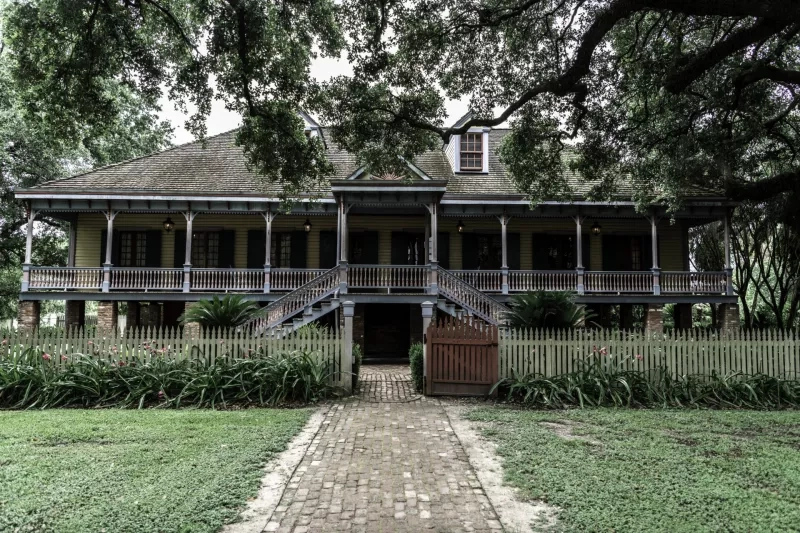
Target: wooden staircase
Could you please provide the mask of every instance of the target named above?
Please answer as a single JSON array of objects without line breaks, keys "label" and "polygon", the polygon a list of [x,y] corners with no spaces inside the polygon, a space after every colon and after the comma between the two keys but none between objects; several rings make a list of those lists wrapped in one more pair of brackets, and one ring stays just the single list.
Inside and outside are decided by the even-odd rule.
[{"label": "wooden staircase", "polygon": [[[264,308],[265,317],[257,320],[256,327],[263,331],[269,331],[277,328],[282,325],[281,329],[296,329],[315,320],[339,307],[340,303],[338,296],[340,276],[340,268],[336,266],[316,277],[307,283],[274,301]],[[284,325],[291,318],[291,325]]]},{"label": "wooden staircase", "polygon": [[472,317],[477,317],[489,324],[497,326],[504,324],[504,314],[510,310],[506,306],[482,292],[470,284],[446,270],[438,268],[438,293],[446,299],[437,299],[437,307],[446,313],[457,318]]}]

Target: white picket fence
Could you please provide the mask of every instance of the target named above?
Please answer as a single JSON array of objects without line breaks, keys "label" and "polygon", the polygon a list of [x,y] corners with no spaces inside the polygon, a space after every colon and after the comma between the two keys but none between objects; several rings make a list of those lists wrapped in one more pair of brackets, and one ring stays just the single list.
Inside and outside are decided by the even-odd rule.
[{"label": "white picket fence", "polygon": [[710,375],[713,371],[719,375],[742,374],[759,374],[788,379],[800,379],[800,335],[795,331],[744,331],[727,334],[709,330],[679,331],[650,335],[639,332],[630,332],[599,329],[575,329],[556,331],[532,330],[504,330],[500,332],[499,349],[499,378],[510,377],[513,369],[517,374],[536,374],[548,377],[569,373],[580,369],[582,361],[587,361],[592,357],[613,358],[624,361],[622,368],[645,371],[663,367],[675,377],[687,375]]},{"label": "white picket fence", "polygon": [[342,336],[339,329],[317,328],[301,328],[295,331],[279,332],[268,335],[256,335],[242,328],[226,329],[208,329],[201,332],[191,328],[150,328],[130,329],[121,334],[117,332],[99,332],[92,329],[58,330],[49,328],[35,331],[7,331],[0,340],[0,357],[13,355],[26,349],[33,348],[54,364],[66,365],[75,354],[82,354],[126,364],[136,361],[144,361],[156,358],[171,360],[193,360],[210,366],[220,361],[292,353],[307,353],[319,361],[327,364],[329,372],[333,373],[335,384],[344,386],[351,382],[351,357],[344,355]]}]

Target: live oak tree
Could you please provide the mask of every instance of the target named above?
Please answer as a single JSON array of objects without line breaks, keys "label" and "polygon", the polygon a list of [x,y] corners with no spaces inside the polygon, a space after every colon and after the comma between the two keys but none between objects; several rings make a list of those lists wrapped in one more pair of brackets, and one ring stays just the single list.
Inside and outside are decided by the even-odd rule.
[{"label": "live oak tree", "polygon": [[[20,68],[17,44],[6,29],[10,5],[0,1],[0,318],[14,317],[21,276],[21,265],[24,259],[26,213],[24,204],[14,198],[14,189],[34,186],[43,182],[159,150],[167,146],[171,130],[171,125],[158,121],[156,103],[139,97],[126,87],[113,80],[96,80],[106,102],[103,121],[88,121],[73,113],[51,112],[38,104],[32,93],[48,100],[54,100],[41,92],[43,88],[22,82],[13,75],[14,70]],[[33,258],[35,263],[49,265],[65,264],[67,249],[63,222],[47,216],[37,218],[36,237],[33,243]],[[47,53],[69,55],[67,50],[51,49]]]},{"label": "live oak tree", "polygon": [[[348,34],[348,56],[354,67],[354,75],[334,78],[327,86],[327,115],[335,125],[335,137],[374,165],[394,165],[393,155],[380,147],[387,143],[406,157],[435,146],[475,126],[497,126],[508,122],[512,129],[499,151],[518,188],[535,200],[571,194],[561,170],[569,164],[593,186],[593,196],[611,196],[622,180],[629,181],[642,204],[660,198],[677,207],[681,199],[699,191],[718,190],[737,200],[764,201],[785,193],[797,193],[800,186],[798,96],[800,88],[800,3],[793,0],[387,0],[372,3],[344,0],[341,21]],[[445,104],[447,99],[468,99],[473,116],[456,127],[445,123]]]},{"label": "live oak tree", "polygon": [[70,136],[75,119],[88,123],[104,123],[114,112],[114,100],[105,92],[108,79],[120,84],[141,100],[152,103],[165,94],[181,109],[191,113],[186,127],[201,138],[206,130],[205,121],[214,98],[222,99],[227,107],[243,116],[243,124],[237,139],[245,147],[249,163],[265,179],[282,182],[287,196],[312,187],[331,172],[320,139],[305,136],[297,108],[313,109],[318,88],[309,75],[310,62],[317,53],[336,54],[344,42],[335,22],[333,0],[220,0],[16,0],[10,7],[6,27],[7,39],[19,56],[11,74],[18,83],[31,87],[24,95],[25,106],[58,118],[61,134]]}]

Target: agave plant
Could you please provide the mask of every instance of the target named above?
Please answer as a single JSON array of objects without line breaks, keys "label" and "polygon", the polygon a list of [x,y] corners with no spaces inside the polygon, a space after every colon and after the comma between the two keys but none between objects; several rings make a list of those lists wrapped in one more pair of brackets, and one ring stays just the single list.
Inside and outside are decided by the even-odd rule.
[{"label": "agave plant", "polygon": [[506,324],[512,328],[539,328],[562,329],[581,327],[589,320],[593,318],[594,314],[588,311],[585,306],[575,303],[573,295],[568,292],[557,292],[536,291],[516,295],[511,298],[510,309],[505,315]]},{"label": "agave plant", "polygon": [[189,307],[180,318],[181,323],[196,323],[203,327],[216,328],[237,327],[248,323],[262,315],[262,309],[255,301],[245,299],[242,295],[227,295],[221,298],[216,296],[209,300],[201,300]]}]

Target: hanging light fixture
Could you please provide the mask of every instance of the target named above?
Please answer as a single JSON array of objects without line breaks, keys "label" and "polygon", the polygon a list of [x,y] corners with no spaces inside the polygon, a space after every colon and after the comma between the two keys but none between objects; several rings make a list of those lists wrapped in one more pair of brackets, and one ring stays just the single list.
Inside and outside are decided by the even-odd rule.
[{"label": "hanging light fixture", "polygon": [[595,222],[591,227],[591,231],[594,236],[599,236],[601,232],[601,227],[598,222]]},{"label": "hanging light fixture", "polygon": [[305,232],[310,232],[312,227],[312,225],[309,218],[307,218],[304,223],[303,226]]},{"label": "hanging light fixture", "polygon": [[463,231],[465,226],[462,220],[459,220],[457,225],[457,229],[458,233],[463,233]]},{"label": "hanging light fixture", "polygon": [[168,233],[172,231],[174,228],[174,223],[170,217],[166,217],[168,218],[163,222],[163,226],[164,230]]}]

